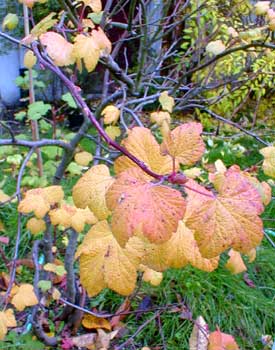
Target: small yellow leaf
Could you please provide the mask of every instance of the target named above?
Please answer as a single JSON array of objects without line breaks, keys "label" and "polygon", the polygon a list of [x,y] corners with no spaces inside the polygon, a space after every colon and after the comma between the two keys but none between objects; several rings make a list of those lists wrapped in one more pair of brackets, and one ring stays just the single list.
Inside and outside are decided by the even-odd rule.
[{"label": "small yellow leaf", "polygon": [[26,51],[26,52],[24,56],[24,66],[29,69],[32,69],[35,64],[36,64],[37,60],[36,56],[34,54],[31,50],[30,50]]},{"label": "small yellow leaf", "polygon": [[61,296],[61,295],[60,291],[56,288],[53,288],[52,295],[53,299],[55,300],[59,300]]},{"label": "small yellow leaf", "polygon": [[243,272],[247,270],[246,265],[245,265],[240,253],[232,249],[230,249],[230,250],[228,253],[229,257],[230,257],[225,266],[232,274],[238,274]]},{"label": "small yellow leaf", "polygon": [[0,231],[5,232],[5,227],[2,221],[0,219]]},{"label": "small yellow leaf", "polygon": [[101,11],[102,11],[102,5],[101,0],[84,0],[85,7],[86,6],[87,6],[91,7],[92,11],[97,13]]},{"label": "small yellow leaf", "polygon": [[110,54],[112,50],[112,45],[110,41],[107,37],[103,30],[99,27],[96,29],[92,30],[92,32],[91,34],[93,39],[99,48],[100,50],[100,56],[102,57],[106,56]]},{"label": "small yellow leaf", "polygon": [[88,314],[84,314],[84,316],[82,320],[82,324],[85,328],[90,329],[105,329],[111,331],[111,327],[112,328],[110,323],[107,319],[103,318],[101,318]]},{"label": "small yellow leaf", "polygon": [[160,272],[154,270],[142,265],[141,270],[143,271],[143,275],[142,277],[143,281],[150,283],[153,286],[157,286],[161,284],[163,278],[163,274]]},{"label": "small yellow leaf", "polygon": [[105,128],[105,131],[109,137],[113,140],[115,140],[115,138],[120,136],[121,135],[121,131],[119,127],[118,126],[114,126],[110,125]]},{"label": "small yellow leaf", "polygon": [[93,160],[93,156],[88,152],[84,151],[83,152],[79,152],[75,154],[74,158],[76,163],[82,166],[88,166],[88,164]]},{"label": "small yellow leaf", "polygon": [[61,201],[64,197],[64,193],[61,186],[51,186],[44,188],[38,188],[27,191],[23,200],[19,204],[18,211],[25,214],[29,213],[33,211],[37,218],[43,218],[49,210],[50,206]]},{"label": "small yellow leaf", "polygon": [[46,224],[44,220],[42,219],[33,218],[29,219],[26,226],[29,231],[34,235],[39,234],[37,233],[44,232],[46,229]]},{"label": "small yellow leaf", "polygon": [[12,309],[8,309],[4,312],[6,317],[6,321],[7,327],[11,328],[17,326],[17,322],[14,315],[14,311]]},{"label": "small yellow leaf", "polygon": [[71,206],[67,204],[63,203],[60,208],[54,209],[49,212],[50,220],[53,225],[61,225],[65,228],[73,227],[77,232],[83,232],[85,224],[95,224],[97,221],[97,219],[87,206],[85,209],[76,208],[75,206]]},{"label": "small yellow leaf", "polygon": [[30,284],[22,284],[18,289],[17,293],[13,296],[11,302],[15,307],[17,310],[22,311],[26,308],[25,307],[36,305],[38,302],[38,300],[34,292],[33,286]]},{"label": "small yellow leaf", "polygon": [[24,4],[25,5],[29,8],[32,8],[34,5],[36,1],[37,0],[19,0],[19,2]]},{"label": "small yellow leaf", "polygon": [[273,146],[269,146],[271,147],[266,147],[261,149],[260,152],[263,156],[264,157],[263,168],[264,173],[268,176],[275,178],[275,147]]},{"label": "small yellow leaf", "polygon": [[221,54],[226,48],[222,41],[221,40],[217,40],[208,43],[205,49],[207,53],[215,55]]},{"label": "small yellow leaf", "polygon": [[50,14],[45,17],[33,27],[31,31],[31,35],[23,39],[25,43],[26,44],[27,44],[26,39],[28,39],[28,44],[30,43],[42,34],[45,33],[58,22],[58,19],[56,18],[52,18],[56,16],[56,14],[55,12],[51,12]]},{"label": "small yellow leaf", "polygon": [[105,107],[102,112],[101,114],[104,118],[104,124],[116,124],[119,119],[120,115],[120,111],[117,107],[113,105],[108,105],[110,106]]},{"label": "small yellow leaf", "polygon": [[4,339],[6,335],[8,330],[7,327],[7,323],[6,316],[4,312],[0,312],[0,340],[4,340]]},{"label": "small yellow leaf", "polygon": [[184,170],[184,174],[189,178],[194,179],[200,176],[202,172],[202,169],[197,167],[195,167],[188,169]]},{"label": "small yellow leaf", "polygon": [[253,262],[256,258],[257,253],[255,248],[249,251],[249,252],[245,254],[249,259],[249,263]]},{"label": "small yellow leaf", "polygon": [[73,45],[66,40],[63,36],[57,33],[49,31],[41,35],[40,38],[42,45],[46,46],[46,49],[48,54],[52,59],[56,65],[61,66],[66,66],[74,63],[75,61],[74,57],[73,56]]},{"label": "small yellow leaf", "polygon": [[105,165],[99,164],[101,165],[94,166],[89,170],[81,177],[73,188],[73,199],[76,206],[80,208],[85,208],[88,206],[98,219],[102,220],[108,217],[111,212],[108,209],[106,205],[105,195],[108,189],[115,180],[110,176],[109,168]]},{"label": "small yellow leaf", "polygon": [[17,15],[12,13],[8,13],[4,18],[2,23],[2,27],[3,31],[7,28],[8,30],[12,30],[16,28],[18,24],[19,20]]},{"label": "small yellow leaf", "polygon": [[156,123],[159,127],[160,126],[164,123],[162,122],[167,122],[170,126],[171,121],[171,117],[169,112],[160,111],[158,112],[154,112],[150,114],[150,119],[152,123]]},{"label": "small yellow leaf", "polygon": [[79,70],[81,66],[81,60],[83,59],[86,68],[88,72],[90,72],[94,70],[97,64],[100,57],[100,49],[98,45],[98,44],[93,37],[89,35],[80,34],[76,36],[75,41],[73,47],[73,56],[76,60],[78,64]]},{"label": "small yellow leaf", "polygon": [[170,96],[169,96],[167,91],[165,91],[160,94],[159,101],[161,105],[163,110],[167,110],[168,112],[172,113],[174,105],[175,105],[174,98]]}]

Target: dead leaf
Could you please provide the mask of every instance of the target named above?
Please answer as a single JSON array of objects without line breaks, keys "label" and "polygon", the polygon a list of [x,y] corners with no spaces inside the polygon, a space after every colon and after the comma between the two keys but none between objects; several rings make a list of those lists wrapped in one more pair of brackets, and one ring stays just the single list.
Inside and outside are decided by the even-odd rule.
[{"label": "dead leaf", "polygon": [[196,320],[189,340],[189,350],[207,350],[208,348],[208,339],[209,333],[208,326],[203,317],[199,316]]},{"label": "dead leaf", "polygon": [[82,324],[85,328],[90,329],[105,329],[109,331],[112,329],[110,322],[106,319],[105,318],[101,318],[88,314],[84,314],[84,316],[82,320]]}]

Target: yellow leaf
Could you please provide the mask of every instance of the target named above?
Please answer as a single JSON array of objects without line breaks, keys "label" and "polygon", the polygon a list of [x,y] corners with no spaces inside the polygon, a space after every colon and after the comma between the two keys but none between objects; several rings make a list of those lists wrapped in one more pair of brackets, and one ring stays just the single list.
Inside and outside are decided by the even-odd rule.
[{"label": "yellow leaf", "polygon": [[83,60],[86,68],[88,72],[90,72],[94,70],[97,64],[100,57],[100,49],[97,42],[95,40],[92,36],[80,34],[76,36],[75,41],[73,47],[73,55],[78,63],[79,68],[80,66],[82,58]]},{"label": "yellow leaf", "polygon": [[143,281],[150,283],[153,286],[157,286],[161,284],[163,278],[163,274],[162,273],[149,268],[143,265],[142,264],[139,268],[139,270],[143,271],[143,275],[142,277]]},{"label": "yellow leaf", "polygon": [[0,231],[5,232],[5,227],[2,221],[0,219]]},{"label": "yellow leaf", "polygon": [[74,158],[76,163],[82,166],[88,166],[88,164],[93,160],[93,156],[88,152],[84,151],[83,152],[79,152],[75,154]]},{"label": "yellow leaf", "polygon": [[110,125],[105,128],[105,131],[112,140],[115,140],[115,138],[120,136],[121,134],[120,128],[118,126],[114,126]]},{"label": "yellow leaf", "polygon": [[246,255],[249,259],[249,263],[253,262],[256,258],[257,253],[255,248],[251,250],[247,253],[246,254]]},{"label": "yellow leaf", "polygon": [[96,29],[92,30],[92,32],[91,34],[93,39],[96,43],[100,50],[100,56],[102,57],[106,56],[110,54],[112,50],[112,45],[110,41],[107,37],[103,30],[99,27]]},{"label": "yellow leaf", "polygon": [[172,233],[176,231],[179,220],[183,217],[185,209],[185,201],[180,192],[169,187],[165,186],[160,186],[147,181],[147,177],[145,177],[143,172],[138,168],[133,168],[120,174],[117,179],[107,192],[106,198],[108,208],[113,211],[112,222],[112,231],[121,244],[125,244],[137,228],[140,228],[146,238],[153,242],[160,243],[166,241],[171,237]]},{"label": "yellow leaf", "polygon": [[268,176],[275,178],[275,147],[273,146],[269,146],[271,147],[266,147],[261,149],[260,152],[263,156],[264,157],[263,168],[264,173]]},{"label": "yellow leaf", "polygon": [[161,111],[159,112],[155,112],[151,113],[150,118],[152,123],[153,122],[155,123],[159,126],[163,137],[165,137],[169,134],[170,130],[170,126],[171,120],[170,113]]},{"label": "yellow leaf", "polygon": [[50,209],[50,205],[60,202],[64,198],[64,193],[61,186],[50,186],[45,188],[38,188],[27,191],[23,200],[19,204],[18,211],[25,214],[32,212],[36,215],[37,218],[43,218]]},{"label": "yellow leaf", "polygon": [[55,12],[51,12],[50,14],[45,17],[32,28],[30,38],[32,38],[34,40],[42,34],[45,33],[58,22],[58,21],[57,17],[56,19],[52,18],[56,16],[56,14]]},{"label": "yellow leaf", "polygon": [[44,220],[42,219],[33,218],[29,219],[26,226],[29,231],[34,235],[39,234],[37,233],[44,232],[46,229],[46,224]]},{"label": "yellow leaf", "polygon": [[56,288],[53,288],[52,294],[52,298],[55,300],[59,300],[61,296],[61,295],[60,291]]},{"label": "yellow leaf", "polygon": [[224,174],[218,174],[214,180],[214,185],[218,193],[217,196],[191,180],[186,184],[194,190],[186,190],[188,195],[187,200],[187,207],[185,217],[186,226],[195,231],[196,240],[203,256],[209,258],[217,256],[230,247],[245,254],[261,242],[263,235],[263,227],[262,222],[258,215],[262,213],[263,207],[259,193],[242,174],[241,174],[232,167]]},{"label": "yellow leaf", "polygon": [[175,105],[174,98],[170,96],[169,96],[167,91],[165,91],[160,94],[159,101],[161,105],[163,110],[167,110],[168,112],[172,113],[174,105]]},{"label": "yellow leaf", "polygon": [[108,105],[110,106],[105,107],[101,113],[101,114],[104,118],[104,124],[116,124],[119,119],[120,115],[120,111],[117,107],[113,105]]},{"label": "yellow leaf", "polygon": [[247,270],[246,265],[245,265],[240,253],[232,249],[230,249],[230,250],[228,253],[229,257],[230,257],[225,266],[232,274],[238,274],[243,272]]},{"label": "yellow leaf", "polygon": [[5,311],[1,311],[0,314],[0,340],[2,340],[4,339],[6,334],[7,334],[8,328],[16,327],[17,325],[17,323],[15,318],[14,313],[12,309],[8,309]]},{"label": "yellow leaf", "polygon": [[115,180],[110,176],[109,169],[106,165],[99,164],[101,165],[94,166],[83,175],[76,184],[73,188],[73,199],[76,206],[80,208],[85,208],[88,206],[98,219],[102,220],[108,217],[111,214],[106,205],[105,196],[106,192],[113,182]]},{"label": "yellow leaf", "polygon": [[207,53],[215,55],[221,54],[226,48],[222,41],[221,40],[217,40],[208,43],[205,49]]},{"label": "yellow leaf", "polygon": [[85,7],[86,6],[87,6],[91,7],[92,11],[97,13],[102,11],[102,5],[101,0],[84,0]]},{"label": "yellow leaf", "polygon": [[192,165],[200,160],[205,150],[205,146],[203,141],[201,137],[202,129],[202,125],[199,123],[192,122],[184,124],[177,127],[171,132],[165,138],[161,146],[161,150],[163,154],[167,155],[168,154],[177,159],[181,164],[188,165]]},{"label": "yellow leaf", "polygon": [[9,196],[3,192],[4,191],[0,189],[0,203],[2,203],[8,201],[10,198],[10,196]]},{"label": "yellow leaf", "polygon": [[101,221],[92,227],[85,237],[83,242],[79,247],[76,254],[76,257],[80,256],[80,281],[91,297],[96,295],[103,289],[108,287],[120,294],[125,295],[131,294],[135,287],[137,275],[136,271],[137,267],[136,263],[139,262],[136,258],[132,258],[125,248],[121,248],[110,230],[109,225],[106,221]]},{"label": "yellow leaf", "polygon": [[2,23],[2,27],[3,31],[7,28],[8,30],[12,30],[16,28],[18,24],[19,20],[17,15],[12,13],[8,13],[4,18]]},{"label": "yellow leaf", "polygon": [[73,64],[75,60],[73,56],[73,48],[74,46],[70,43],[61,35],[57,33],[49,31],[41,35],[40,38],[42,45],[46,46],[46,50],[48,54],[57,66],[65,66]]},{"label": "yellow leaf", "polygon": [[30,284],[22,284],[19,288],[17,292],[13,297],[11,301],[12,305],[13,304],[17,310],[22,311],[26,308],[25,307],[36,305],[38,302],[38,300],[34,292],[33,286]]},{"label": "yellow leaf", "polygon": [[19,2],[25,5],[29,8],[32,8],[37,0],[19,0]]},{"label": "yellow leaf", "polygon": [[90,329],[105,329],[111,331],[111,327],[112,328],[110,323],[107,319],[103,318],[101,318],[88,314],[84,314],[84,316],[82,320],[82,324],[85,328]]},{"label": "yellow leaf", "polygon": [[[140,160],[144,162],[151,170],[159,174],[168,174],[172,172],[173,168],[172,160],[170,156],[165,156],[161,155],[160,151],[160,147],[156,140],[149,129],[140,127],[135,127],[129,131],[128,137],[122,141],[122,145],[130,152]],[[126,157],[122,156],[117,159],[114,164],[115,172],[118,174],[132,167],[139,167]],[[178,163],[176,166],[176,171],[178,168]]]},{"label": "yellow leaf", "polygon": [[184,170],[184,174],[189,178],[194,179],[200,176],[202,172],[202,169],[197,167],[195,167],[188,169]]},{"label": "yellow leaf", "polygon": [[94,215],[89,208],[82,209],[63,203],[60,208],[54,209],[49,212],[50,220],[53,225],[61,225],[67,228],[71,227],[75,229],[75,231],[80,232],[84,231],[85,224],[94,224],[97,222],[97,218]]},{"label": "yellow leaf", "polygon": [[7,330],[7,325],[6,316],[4,312],[0,312],[0,340],[3,340],[5,337],[7,333],[8,329]]},{"label": "yellow leaf", "polygon": [[43,268],[45,271],[52,272],[61,277],[65,275],[67,273],[64,267],[62,262],[59,260],[55,260],[55,263],[48,263],[43,266]]},{"label": "yellow leaf", "polygon": [[199,316],[195,321],[194,325],[189,341],[189,350],[207,350],[208,348],[208,339],[209,333],[208,326],[203,317]]},{"label": "yellow leaf", "polygon": [[26,51],[26,52],[24,56],[24,66],[29,69],[32,69],[35,64],[36,64],[37,60],[36,56],[34,54],[31,50],[30,50]]}]

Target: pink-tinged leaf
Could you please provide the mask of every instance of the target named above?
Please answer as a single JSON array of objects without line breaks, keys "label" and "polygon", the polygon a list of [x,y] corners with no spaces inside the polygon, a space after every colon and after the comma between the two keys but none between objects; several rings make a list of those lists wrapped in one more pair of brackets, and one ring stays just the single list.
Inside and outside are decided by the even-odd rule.
[{"label": "pink-tinged leaf", "polygon": [[204,257],[211,258],[217,256],[230,247],[245,254],[257,246],[261,241],[263,237],[263,226],[262,221],[258,215],[262,213],[263,209],[262,201],[258,192],[252,184],[243,176],[234,170],[229,169],[225,174],[218,174],[214,180],[214,186],[219,194],[215,195],[192,180],[188,181],[187,186],[193,188],[193,190],[187,189],[186,191],[188,195],[185,219],[186,225],[190,228],[195,231],[195,237],[198,243],[200,251]]},{"label": "pink-tinged leaf", "polygon": [[229,335],[230,334],[223,333],[218,329],[217,331],[210,333],[209,337],[209,341],[208,350],[239,350],[239,348],[233,336]]},{"label": "pink-tinged leaf", "polygon": [[149,182],[147,178],[141,170],[137,168],[133,168],[119,175],[117,179],[107,192],[107,205],[109,209],[113,211],[112,224],[112,231],[121,244],[125,244],[138,228],[145,235],[151,242],[160,243],[168,240],[177,229],[178,221],[183,217],[185,210],[185,202],[180,192],[165,186],[159,185]]}]

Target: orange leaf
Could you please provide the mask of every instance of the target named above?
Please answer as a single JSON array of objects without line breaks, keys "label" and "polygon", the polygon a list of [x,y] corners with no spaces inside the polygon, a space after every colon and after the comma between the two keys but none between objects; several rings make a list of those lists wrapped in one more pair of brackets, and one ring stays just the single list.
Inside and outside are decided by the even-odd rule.
[{"label": "orange leaf", "polygon": [[[135,156],[142,161],[153,171],[159,174],[170,174],[173,168],[172,165],[172,161],[171,157],[161,155],[160,151],[160,147],[156,140],[149,129],[140,127],[135,127],[129,131],[128,137],[122,142],[123,146],[130,152]],[[114,167],[117,174],[122,172],[132,167],[137,167],[137,165],[124,156],[118,158],[115,162]]]},{"label": "orange leaf", "polygon": [[75,59],[74,59],[72,54],[73,52],[73,45],[67,41],[66,40],[63,36],[54,32],[48,31],[50,32],[45,33],[40,36],[40,40],[43,45],[46,46],[47,53],[58,66],[66,66],[74,63]]},{"label": "orange leaf", "polygon": [[185,202],[180,192],[165,186],[161,186],[148,182],[141,169],[133,168],[119,175],[117,179],[107,192],[106,198],[109,209],[113,210],[112,225],[112,229],[114,234],[120,243],[125,244],[129,238],[133,235],[135,230],[139,228],[148,239],[153,242],[160,243],[166,241],[171,237],[172,233],[176,231],[178,225],[178,221],[183,217],[185,209]]},{"label": "orange leaf", "polygon": [[209,334],[209,341],[208,350],[239,350],[239,348],[233,336],[223,333],[219,330],[216,331]]},{"label": "orange leaf", "polygon": [[232,249],[230,249],[230,250],[228,253],[229,257],[230,257],[225,266],[232,274],[238,274],[243,272],[247,270],[246,265],[245,265],[240,253]]},{"label": "orange leaf", "polygon": [[229,169],[225,174],[218,174],[214,180],[214,185],[219,195],[215,195],[198,184],[194,180],[189,180],[187,184],[195,190],[186,190],[188,195],[185,219],[186,225],[195,231],[195,237],[202,255],[208,258],[217,256],[230,247],[240,252],[245,253],[256,247],[261,242],[263,235],[263,228],[262,221],[258,216],[263,211],[263,207],[259,193],[247,179],[233,169]]},{"label": "orange leaf", "polygon": [[169,154],[173,157],[177,159],[181,164],[188,165],[192,165],[200,160],[205,150],[205,146],[203,141],[201,137],[202,129],[202,125],[199,123],[192,122],[184,124],[177,127],[165,137],[164,141],[161,146],[161,150],[164,155]]},{"label": "orange leaf", "polygon": [[109,321],[106,319],[97,317],[89,314],[85,314],[82,320],[82,324],[85,328],[90,329],[105,329],[110,331],[111,330],[111,326]]}]

